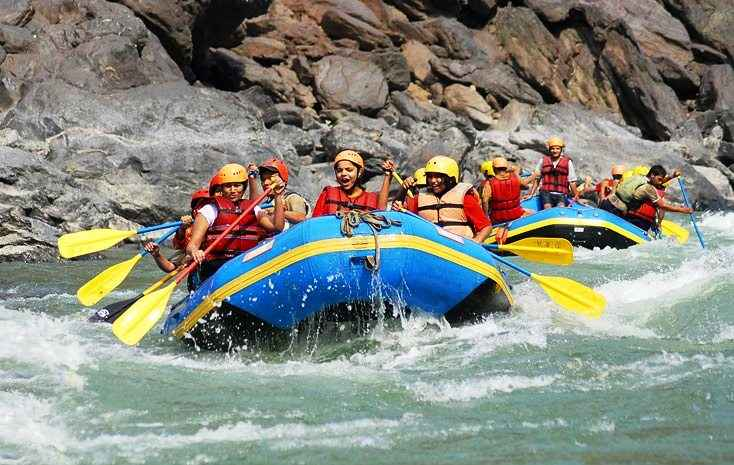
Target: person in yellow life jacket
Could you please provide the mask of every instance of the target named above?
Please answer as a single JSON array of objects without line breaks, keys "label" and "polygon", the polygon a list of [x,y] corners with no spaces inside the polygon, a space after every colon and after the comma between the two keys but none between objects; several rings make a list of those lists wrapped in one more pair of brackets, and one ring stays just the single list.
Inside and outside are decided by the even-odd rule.
[{"label": "person in yellow life jacket", "polygon": [[[248,175],[245,167],[237,164],[227,164],[220,169],[210,183],[210,191],[212,195],[207,203],[200,208],[195,218],[190,239],[186,249],[188,256],[199,264],[201,281],[205,280],[214,273],[228,260],[254,247],[265,236],[265,231],[257,217],[258,207],[245,216],[208,255],[204,255],[202,248],[206,248],[251,205],[252,201],[243,198]],[[284,207],[276,203],[275,222],[284,222]],[[215,191],[219,191],[221,195],[213,195]]]},{"label": "person in yellow life jacket", "polygon": [[405,208],[453,233],[476,241],[481,243],[490,235],[492,228],[491,222],[482,209],[478,192],[471,184],[459,182],[459,168],[457,162],[450,157],[442,156],[436,156],[428,161],[425,168],[427,185],[427,191],[418,193],[416,197],[406,199]]},{"label": "person in yellow life jacket", "polygon": [[656,228],[659,219],[658,214],[659,210],[683,213],[693,213],[691,208],[667,203],[664,199],[665,189],[664,183],[671,179],[667,177],[666,169],[659,165],[653,165],[649,170],[646,177],[638,175],[633,175],[618,185],[614,192],[599,204],[601,208],[625,219],[631,223],[646,231]]},{"label": "person in yellow life jacket", "polygon": [[489,179],[482,192],[482,203],[486,202],[491,223],[505,223],[530,214],[534,212],[523,209],[521,205],[522,196],[521,191],[523,187],[528,187],[534,180],[534,176],[523,179],[516,172],[516,168],[510,165],[504,157],[497,157],[492,160],[492,164],[494,176]]},{"label": "person in yellow life jacket", "polygon": [[576,186],[577,178],[572,160],[564,154],[565,142],[559,137],[553,136],[547,140],[546,145],[548,152],[538,163],[534,172],[537,177],[531,189],[530,196],[534,195],[539,190],[540,197],[543,210],[559,206],[565,206],[570,192],[574,199],[578,199],[579,194]]},{"label": "person in yellow life jacket", "polygon": [[597,203],[599,204],[613,193],[617,186],[622,180],[626,170],[624,165],[613,165],[611,171],[611,178],[607,178],[603,179],[596,184],[595,189],[597,196]]},{"label": "person in yellow life jacket", "polygon": [[387,160],[382,163],[382,168],[385,174],[382,186],[379,193],[366,191],[361,182],[365,172],[365,164],[360,154],[353,150],[344,150],[336,155],[333,166],[338,186],[328,186],[323,189],[315,205],[312,217],[316,217],[335,214],[337,211],[350,210],[368,211],[375,210],[384,210],[387,205],[390,184],[395,164],[391,160]]},{"label": "person in yellow life jacket", "polygon": [[[281,185],[286,188],[289,178],[289,172],[284,160],[273,158],[267,160],[260,165],[258,169],[261,182],[263,189],[274,187],[274,192],[269,195],[267,202],[263,205],[258,213],[258,218],[263,226],[268,232],[276,234],[290,227],[305,220],[311,207],[302,195],[287,189],[283,190],[280,200],[275,193]],[[284,210],[284,222],[280,230],[277,226],[275,220],[276,205],[277,201],[282,201]]]}]

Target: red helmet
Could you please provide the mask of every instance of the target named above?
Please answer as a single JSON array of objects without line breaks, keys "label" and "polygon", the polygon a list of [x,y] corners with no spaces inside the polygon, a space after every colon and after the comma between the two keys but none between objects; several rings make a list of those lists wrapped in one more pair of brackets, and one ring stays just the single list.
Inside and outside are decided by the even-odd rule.
[{"label": "red helmet", "polygon": [[273,158],[265,161],[261,164],[259,168],[277,172],[282,180],[287,184],[289,176],[288,168],[283,160]]},{"label": "red helmet", "polygon": [[209,198],[210,196],[208,188],[201,188],[193,193],[191,197],[191,209],[193,210],[197,204],[201,201]]}]

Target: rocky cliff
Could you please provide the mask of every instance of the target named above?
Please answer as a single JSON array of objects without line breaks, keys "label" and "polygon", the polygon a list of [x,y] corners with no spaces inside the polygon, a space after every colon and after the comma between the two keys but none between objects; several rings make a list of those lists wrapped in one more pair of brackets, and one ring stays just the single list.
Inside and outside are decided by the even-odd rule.
[{"label": "rocky cliff", "polygon": [[55,258],[55,238],[64,232],[93,227],[124,227],[162,222],[184,213],[189,195],[226,162],[257,162],[276,154],[286,159],[294,173],[292,185],[313,199],[331,177],[328,161],[342,148],[354,148],[366,156],[370,176],[375,174],[382,158],[394,158],[406,175],[438,152],[460,159],[466,180],[476,178],[480,161],[499,153],[527,166],[537,160],[545,139],[552,134],[562,135],[582,174],[602,177],[613,163],[683,166],[698,208],[731,208],[734,155],[734,10],[730,0],[528,0],[511,2],[488,0],[117,0],[5,0],[0,7],[0,260]]}]

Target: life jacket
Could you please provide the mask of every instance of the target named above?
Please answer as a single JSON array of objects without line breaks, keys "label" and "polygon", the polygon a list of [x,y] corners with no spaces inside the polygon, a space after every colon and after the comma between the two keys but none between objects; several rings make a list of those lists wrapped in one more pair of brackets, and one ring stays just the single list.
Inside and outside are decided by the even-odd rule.
[{"label": "life jacket", "polygon": [[474,232],[466,216],[464,209],[464,196],[470,191],[477,195],[472,185],[467,183],[459,183],[448,191],[443,194],[440,198],[431,192],[421,193],[418,196],[418,212],[420,216],[436,224],[453,233],[469,238],[474,237]]},{"label": "life jacket", "polygon": [[554,168],[552,158],[546,155],[543,159],[541,170],[542,178],[540,190],[550,192],[556,192],[565,194],[569,193],[568,179],[570,158],[562,154],[557,164]]},{"label": "life jacket", "polygon": [[321,192],[326,194],[326,200],[327,214],[334,214],[340,210],[350,210],[371,211],[378,209],[378,194],[374,192],[369,192],[365,190],[359,197],[353,199],[348,197],[340,187],[328,186]]},{"label": "life jacket", "polygon": [[[227,258],[231,258],[254,247],[264,236],[265,231],[259,226],[255,214],[251,211],[223,238],[207,256],[208,260]],[[218,213],[214,223],[209,226],[204,241],[204,248],[208,248],[221,233],[239,217],[242,212],[253,203],[249,200],[241,200],[235,203],[223,197],[214,197],[209,201],[218,208]]]},{"label": "life jacket", "polygon": [[[657,214],[658,210],[657,206],[649,200],[645,200],[638,208],[632,210],[628,210],[627,215],[636,217],[644,220],[652,224],[656,224],[657,220]],[[665,191],[661,189],[656,189],[661,200],[665,196]]]},{"label": "life jacket", "polygon": [[640,175],[633,175],[628,178],[623,180],[615,189],[615,195],[631,209],[636,209],[637,205],[630,205],[634,203],[633,195],[638,188],[648,183],[648,178]]},{"label": "life jacket", "polygon": [[602,193],[602,186],[605,181],[606,181],[605,192],[604,191],[605,196],[606,196],[610,195],[613,191],[615,189],[611,186],[613,186],[613,179],[606,178],[599,181],[599,182],[595,187],[597,194],[601,195]]},{"label": "life jacket", "polygon": [[[306,210],[305,214],[307,215],[311,212],[311,207],[309,203],[305,198],[305,197],[301,195],[294,191],[286,190],[284,196],[284,201],[287,202],[290,197],[295,195],[303,199],[306,206]],[[261,205],[261,209],[266,211],[271,214],[274,210],[274,199],[269,199]]]},{"label": "life jacket", "polygon": [[514,220],[520,217],[524,214],[524,210],[521,206],[521,186],[519,178],[513,175],[509,179],[501,180],[495,177],[489,181],[492,193],[490,201],[490,218],[493,223],[501,223]]},{"label": "life jacket", "polygon": [[[190,224],[185,226],[183,237],[179,237],[181,236],[178,230],[172,239],[172,244],[173,248],[180,250],[185,250],[187,246],[190,241],[194,225]],[[191,214],[192,218],[195,218],[197,214],[201,207],[207,203],[209,203],[207,198],[207,202],[202,202],[201,205],[197,208],[192,209]]]}]

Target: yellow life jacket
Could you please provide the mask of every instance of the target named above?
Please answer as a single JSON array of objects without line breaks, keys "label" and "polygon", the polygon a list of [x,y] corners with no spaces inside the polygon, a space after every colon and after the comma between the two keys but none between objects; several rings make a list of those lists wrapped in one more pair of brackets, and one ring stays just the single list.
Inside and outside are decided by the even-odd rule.
[{"label": "yellow life jacket", "polygon": [[420,216],[438,225],[451,232],[467,238],[473,238],[474,233],[466,216],[464,209],[464,196],[474,187],[467,183],[459,183],[439,198],[431,192],[426,193],[422,192],[418,195],[418,212]]}]

